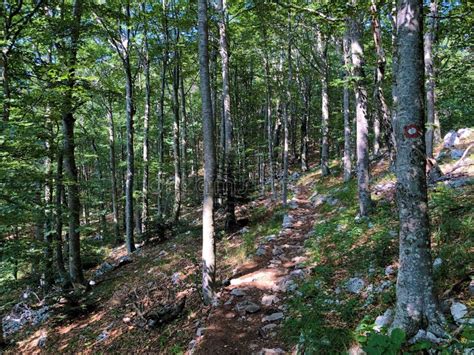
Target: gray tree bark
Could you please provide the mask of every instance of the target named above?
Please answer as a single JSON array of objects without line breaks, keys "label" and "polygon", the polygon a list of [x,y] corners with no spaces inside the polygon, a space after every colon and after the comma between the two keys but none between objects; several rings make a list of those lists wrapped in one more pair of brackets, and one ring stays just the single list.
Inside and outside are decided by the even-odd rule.
[{"label": "gray tree bark", "polygon": [[229,46],[227,34],[227,4],[226,0],[218,0],[218,6],[220,14],[219,29],[219,48],[222,64],[222,87],[224,139],[225,172],[226,204],[226,214],[225,227],[227,231],[231,230],[236,224],[234,194],[235,188],[233,180],[234,158],[234,151],[232,146],[233,142],[233,124],[231,114],[230,80],[229,73]]},{"label": "gray tree bark", "polygon": [[79,43],[79,39],[81,28],[82,0],[75,0],[73,7],[73,21],[71,24],[71,37],[69,55],[67,87],[68,89],[64,96],[62,117],[64,141],[64,162],[68,188],[68,199],[69,221],[68,236],[69,234],[69,269],[71,281],[74,283],[85,284],[82,266],[80,251],[80,236],[79,232],[80,222],[80,213],[81,207],[79,195],[78,174],[75,158],[75,153],[74,130],[75,121],[73,113],[73,92],[75,84],[75,75],[77,60],[77,54]]},{"label": "gray tree bark", "polygon": [[364,217],[368,215],[372,204],[371,199],[369,183],[369,162],[367,104],[367,92],[364,81],[365,77],[363,68],[364,64],[364,56],[362,38],[362,18],[354,18],[350,20],[351,54],[355,90],[356,110],[356,142],[357,164],[357,172],[359,199],[359,214]]},{"label": "gray tree bark", "polygon": [[345,81],[343,91],[343,106],[344,128],[344,150],[343,161],[344,171],[343,176],[344,182],[348,182],[351,178],[352,170],[352,159],[351,136],[351,128],[352,124],[350,116],[350,97],[348,80],[350,75],[351,60],[350,45],[350,41],[347,29],[344,34],[343,41],[343,49],[344,77]]},{"label": "gray tree bark", "polygon": [[319,29],[317,29],[317,50],[319,58],[319,65],[321,73],[321,103],[322,107],[321,118],[321,170],[322,176],[327,176],[330,174],[329,163],[329,106],[328,83],[328,75],[327,44],[327,40],[323,35]]},{"label": "gray tree bark", "polygon": [[[141,214],[142,232],[144,233],[148,230],[149,206],[149,198],[148,194],[149,190],[149,124],[151,113],[151,96],[150,73],[150,58],[149,54],[148,31],[147,25],[145,23],[144,38],[144,63],[145,85],[145,101],[143,125],[143,149],[142,153],[143,157],[143,168],[142,191],[142,209]],[[145,3],[143,6],[145,12]]]},{"label": "gray tree bark", "polygon": [[436,108],[436,92],[435,94],[436,85],[435,68],[433,54],[433,46],[436,40],[438,8],[438,4],[437,0],[431,0],[430,5],[430,10],[427,27],[424,37],[424,67],[426,79],[426,110],[427,116],[426,139],[426,152],[427,158],[433,158],[433,146],[440,141],[440,133],[439,120]]},{"label": "gray tree bark", "polygon": [[202,285],[203,299],[205,304],[210,304],[213,300],[215,296],[215,268],[216,264],[215,257],[214,205],[215,158],[214,137],[214,129],[211,96],[209,70],[208,33],[207,0],[198,0],[199,65],[200,79],[200,86],[202,105],[203,129],[204,157],[204,180],[203,203],[203,234],[202,257]]},{"label": "gray tree bark", "polygon": [[399,210],[400,230],[399,268],[397,283],[397,296],[396,313],[392,328],[401,328],[410,336],[415,334],[420,329],[425,329],[437,335],[444,335],[444,317],[438,308],[437,301],[433,288],[432,265],[430,250],[430,234],[428,216],[427,189],[425,165],[424,114],[423,29],[423,20],[422,16],[423,4],[422,0],[399,0],[397,6],[397,24],[398,42],[397,51],[398,65],[395,77],[397,87],[398,101],[395,107],[397,112],[394,124],[397,146],[396,172],[397,178],[397,201]]},{"label": "gray tree bark", "polygon": [[[173,127],[173,149],[174,171],[174,194],[173,217],[174,222],[178,222],[181,210],[182,188],[181,180],[180,151],[180,120],[179,89],[180,78],[179,65],[179,51],[176,47],[174,55],[174,61],[175,60],[173,71],[173,114],[174,118]],[[176,28],[176,46],[178,45],[179,39],[179,32]]]},{"label": "gray tree bark", "polygon": [[56,216],[55,227],[55,254],[56,266],[63,286],[67,285],[69,281],[69,278],[64,265],[63,246],[62,233],[63,227],[62,204],[64,191],[63,178],[63,152],[62,148],[58,147],[57,162],[56,183],[55,190],[55,212]]},{"label": "gray tree bark", "polygon": [[109,152],[110,170],[112,203],[113,221],[113,226],[114,240],[117,245],[123,241],[120,235],[119,217],[119,213],[117,181],[116,156],[115,158],[115,128],[114,124],[112,104],[111,103],[107,110],[108,125],[109,141]]}]

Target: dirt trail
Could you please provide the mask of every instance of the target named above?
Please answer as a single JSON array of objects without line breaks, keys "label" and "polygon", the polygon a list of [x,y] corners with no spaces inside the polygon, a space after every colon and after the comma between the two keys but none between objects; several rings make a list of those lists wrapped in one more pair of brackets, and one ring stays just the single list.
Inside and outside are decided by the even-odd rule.
[{"label": "dirt trail", "polygon": [[260,246],[257,253],[262,255],[256,256],[249,262],[240,266],[227,287],[222,290],[219,305],[212,311],[204,326],[203,335],[196,337],[195,354],[271,354],[289,351],[278,334],[283,320],[286,315],[286,300],[291,298],[296,289],[296,283],[299,278],[304,278],[307,272],[302,264],[305,260],[303,244],[314,223],[314,208],[308,200],[311,191],[303,185],[298,185],[293,188],[295,196],[291,202],[288,214],[290,221],[286,217],[282,229],[277,236],[260,236]]}]

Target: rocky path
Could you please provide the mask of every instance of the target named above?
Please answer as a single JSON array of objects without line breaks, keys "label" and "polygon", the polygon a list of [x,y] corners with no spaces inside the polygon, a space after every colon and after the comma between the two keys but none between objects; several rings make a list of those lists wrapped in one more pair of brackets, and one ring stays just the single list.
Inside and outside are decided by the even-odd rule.
[{"label": "rocky path", "polygon": [[278,338],[278,331],[286,315],[286,300],[291,298],[297,287],[296,280],[304,278],[307,271],[303,268],[303,263],[306,259],[303,244],[314,223],[314,209],[309,200],[310,190],[304,186],[298,185],[293,188],[295,196],[289,203],[290,210],[284,219],[280,235],[261,236],[255,257],[249,262],[240,266],[230,281],[230,285],[224,288],[221,292],[218,306],[211,313],[205,325],[199,330],[190,353],[203,354],[275,354],[288,352],[281,338]]}]

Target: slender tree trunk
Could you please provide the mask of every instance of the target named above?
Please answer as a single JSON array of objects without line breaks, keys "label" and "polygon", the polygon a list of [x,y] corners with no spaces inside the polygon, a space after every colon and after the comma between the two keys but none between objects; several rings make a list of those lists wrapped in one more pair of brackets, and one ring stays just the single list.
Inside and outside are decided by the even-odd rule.
[{"label": "slender tree trunk", "polygon": [[307,171],[309,168],[308,159],[309,131],[310,105],[311,95],[311,86],[309,78],[305,77],[303,81],[304,82],[302,90],[303,92],[304,108],[303,119],[301,125],[301,167],[302,171]]},{"label": "slender tree trunk", "polygon": [[290,104],[292,99],[291,96],[292,70],[292,57],[291,36],[292,30],[290,12],[288,15],[288,46],[287,50],[288,70],[288,76],[286,90],[286,102],[284,108],[283,121],[284,137],[283,160],[283,166],[282,189],[282,203],[285,208],[287,204],[288,186],[287,188],[288,180],[288,172],[289,138],[289,124],[291,121],[291,113]]},{"label": "slender tree trunk", "polygon": [[[178,49],[175,50],[175,60],[173,72],[173,113],[174,117],[173,130],[173,148],[174,170],[174,196],[173,221],[178,223],[181,209],[181,178],[180,155],[180,129],[179,124],[180,120],[179,109],[180,109],[179,102],[179,84],[180,80],[179,65],[179,61]],[[179,33],[176,29],[176,46],[178,45],[179,39]]]},{"label": "slender tree trunk", "polygon": [[[183,70],[180,70],[180,94],[181,98],[182,118],[182,123],[180,133],[181,131],[181,168],[182,190],[186,192],[188,170],[187,153],[188,137],[187,128],[188,120],[186,106],[186,97],[184,83],[184,79]],[[182,64],[180,61],[180,67],[182,68]]]},{"label": "slender tree trunk", "polygon": [[3,91],[3,120],[4,124],[8,123],[10,114],[10,108],[11,92],[10,88],[9,65],[9,58],[8,54],[2,51],[1,56],[1,75]]},{"label": "slender tree trunk", "polygon": [[142,193],[142,212],[141,216],[142,228],[142,233],[146,232],[148,228],[149,208],[149,198],[148,194],[149,188],[149,124],[151,112],[151,96],[150,73],[150,64],[148,38],[148,33],[145,29],[144,38],[144,61],[145,83],[145,102],[143,128],[143,170]]},{"label": "slender tree trunk", "polygon": [[369,163],[367,105],[367,91],[364,82],[365,75],[363,70],[364,62],[364,57],[362,39],[362,34],[361,19],[350,19],[351,53],[354,81],[355,89],[356,111],[356,132],[357,166],[357,173],[359,197],[360,216],[364,217],[368,215],[371,207],[371,199],[369,183]]},{"label": "slender tree trunk", "polygon": [[424,36],[424,67],[426,78],[426,111],[427,115],[426,140],[426,154],[428,158],[433,158],[433,144],[440,142],[439,122],[436,109],[436,97],[435,90],[436,86],[435,75],[435,69],[433,55],[433,46],[436,39],[438,8],[438,0],[431,0],[430,5],[430,10],[427,29]]},{"label": "slender tree trunk", "polygon": [[132,76],[129,59],[127,56],[124,66],[126,78],[126,129],[127,133],[126,146],[127,155],[126,159],[127,163],[127,168],[125,186],[125,195],[126,201],[125,210],[126,232],[126,239],[127,251],[130,253],[135,250],[134,237],[134,227],[133,219],[134,213],[133,204],[134,196],[133,198],[134,175],[134,148],[133,144],[134,136],[134,125],[133,90]]},{"label": "slender tree trunk", "polygon": [[227,231],[231,230],[236,225],[235,208],[235,198],[234,194],[235,188],[233,180],[234,158],[234,151],[232,146],[233,142],[233,125],[231,115],[230,79],[229,76],[229,53],[227,33],[227,7],[226,0],[219,0],[218,5],[220,13],[219,30],[220,37],[219,46],[220,53],[222,64],[222,79],[223,87],[222,91],[224,128],[224,145],[225,167],[225,178],[226,200],[226,215],[225,226]]},{"label": "slender tree trunk", "polygon": [[[46,145],[47,156],[45,160],[45,164],[46,178],[44,186],[44,202],[45,206],[44,215],[44,259],[45,263],[44,274],[44,288],[47,289],[54,283],[53,266],[53,251],[52,247],[53,227],[53,181],[52,158],[52,151],[51,142],[47,140]],[[49,134],[52,134],[52,130],[50,130]],[[50,125],[49,121],[47,124]]]},{"label": "slender tree trunk", "polygon": [[55,227],[55,253],[56,265],[61,281],[62,286],[64,287],[68,284],[69,278],[64,265],[63,246],[62,234],[63,226],[62,205],[64,189],[63,180],[63,150],[59,147],[57,158],[56,186],[55,205],[56,220]]},{"label": "slender tree trunk", "polygon": [[215,297],[215,269],[216,265],[215,258],[214,219],[214,191],[215,169],[215,156],[213,124],[209,70],[208,35],[207,0],[198,0],[198,21],[199,43],[199,58],[200,82],[202,105],[203,129],[204,155],[204,182],[203,205],[203,235],[202,258],[202,288],[204,303],[209,305]]},{"label": "slender tree trunk", "polygon": [[123,241],[120,235],[119,216],[119,204],[118,200],[117,179],[116,163],[115,150],[115,132],[114,121],[113,117],[112,104],[111,103],[107,113],[108,122],[109,144],[110,175],[111,179],[112,210],[113,214],[113,222],[114,240],[116,245],[120,244]]},{"label": "slender tree trunk", "polygon": [[317,49],[320,61],[321,79],[321,103],[322,107],[321,126],[321,170],[322,176],[327,176],[330,174],[329,163],[329,107],[328,84],[329,75],[328,70],[327,47],[327,39],[323,35],[319,29],[317,31]]},{"label": "slender tree trunk", "polygon": [[397,8],[397,20],[398,46],[397,50],[398,66],[395,76],[397,83],[397,93],[400,99],[395,108],[397,112],[395,126],[397,149],[396,171],[397,179],[397,200],[399,209],[400,231],[400,254],[397,284],[397,298],[396,313],[392,328],[402,328],[410,336],[416,334],[420,328],[439,336],[445,334],[443,327],[445,320],[439,309],[433,287],[433,282],[427,196],[426,174],[425,169],[424,108],[423,27],[423,2],[419,0],[399,0]]},{"label": "slender tree trunk", "polygon": [[69,221],[68,236],[69,234],[69,270],[72,283],[85,284],[82,266],[80,251],[80,235],[79,231],[80,225],[80,215],[81,207],[79,195],[78,174],[75,158],[75,153],[74,130],[75,121],[73,113],[73,92],[75,84],[75,73],[77,61],[77,55],[81,26],[82,4],[82,0],[74,0],[71,30],[71,43],[69,51],[68,75],[67,90],[64,96],[62,119],[64,140],[64,162],[68,188],[68,199]]},{"label": "slender tree trunk", "polygon": [[271,88],[270,67],[268,55],[267,41],[266,32],[265,35],[265,69],[266,91],[266,111],[267,139],[268,153],[269,171],[272,199],[275,200],[277,199],[277,193],[276,193],[274,177],[275,177],[274,166],[273,138],[272,125],[272,112],[271,95],[272,93]]},{"label": "slender tree trunk", "polygon": [[350,116],[350,97],[348,79],[349,79],[351,63],[350,42],[348,35],[348,31],[345,31],[343,39],[343,52],[344,74],[343,103],[344,131],[344,154],[343,158],[344,172],[344,182],[348,182],[351,178],[352,170],[352,159],[351,136],[351,128],[352,124]]}]

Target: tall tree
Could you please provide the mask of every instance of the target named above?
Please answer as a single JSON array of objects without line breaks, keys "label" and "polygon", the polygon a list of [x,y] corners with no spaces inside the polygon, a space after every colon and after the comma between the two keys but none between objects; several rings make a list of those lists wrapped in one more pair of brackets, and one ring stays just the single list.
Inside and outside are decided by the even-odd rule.
[{"label": "tall tree", "polygon": [[359,200],[359,215],[364,217],[368,215],[371,205],[371,198],[369,186],[369,161],[367,105],[367,90],[365,86],[364,63],[364,53],[362,39],[362,23],[363,19],[357,7],[357,0],[353,0],[354,9],[355,13],[349,22],[351,45],[352,74],[354,78],[354,83],[356,107],[356,142],[357,164],[357,173]]},{"label": "tall tree", "polygon": [[225,170],[226,200],[226,220],[225,222],[226,230],[230,230],[236,224],[234,195],[235,187],[233,183],[234,152],[232,147],[233,129],[231,114],[230,80],[229,75],[229,48],[227,34],[227,0],[218,0],[218,7],[220,12],[219,29],[219,48],[222,64],[222,85],[223,115]]},{"label": "tall tree", "polygon": [[198,0],[199,65],[201,98],[202,104],[203,131],[204,155],[204,180],[203,203],[203,225],[202,266],[202,285],[203,299],[205,304],[209,304],[213,301],[215,293],[215,269],[216,265],[215,256],[214,206],[215,157],[214,138],[214,129],[211,96],[209,69],[208,34],[207,0]]},{"label": "tall tree", "polygon": [[348,182],[350,180],[352,172],[352,157],[351,130],[350,107],[350,100],[349,85],[348,81],[350,74],[351,60],[350,45],[350,41],[349,36],[347,28],[344,33],[343,40],[343,46],[342,50],[343,54],[344,74],[343,101],[344,134],[344,152],[343,156],[344,176],[344,182]]},{"label": "tall tree", "polygon": [[430,234],[428,217],[427,189],[425,168],[424,109],[423,105],[424,99],[423,36],[423,2],[419,0],[399,0],[397,4],[397,22],[398,43],[397,50],[398,66],[395,75],[398,98],[395,108],[397,112],[395,126],[397,149],[396,169],[397,183],[397,200],[399,209],[400,231],[399,267],[397,283],[397,296],[396,313],[392,328],[401,328],[410,336],[423,329],[439,336],[444,334],[443,325],[445,319],[439,310],[433,287],[432,264],[430,250]]},{"label": "tall tree", "polygon": [[63,97],[62,112],[62,117],[64,141],[64,162],[67,179],[68,193],[69,226],[68,230],[69,240],[69,270],[72,283],[85,283],[82,267],[80,251],[80,235],[79,231],[80,223],[80,213],[81,207],[79,195],[78,174],[75,156],[74,127],[75,124],[73,95],[76,79],[77,54],[79,46],[79,41],[81,30],[82,5],[82,0],[75,0],[73,6],[70,28],[70,46],[66,55],[68,59],[67,68],[68,72],[66,85],[67,89]]},{"label": "tall tree", "polygon": [[428,22],[424,37],[424,64],[426,79],[426,111],[427,115],[426,136],[426,154],[428,158],[433,158],[433,146],[440,141],[440,134],[439,119],[436,108],[436,82],[433,49],[436,40],[438,9],[438,0],[430,0],[430,10],[428,18]]},{"label": "tall tree", "polygon": [[180,216],[182,195],[181,171],[180,152],[180,113],[179,96],[180,74],[180,61],[178,44],[179,46],[179,31],[177,27],[175,30],[175,46],[174,55],[173,78],[173,114],[174,118],[173,127],[173,151],[174,173],[174,195],[173,218],[174,222],[178,222]]}]

